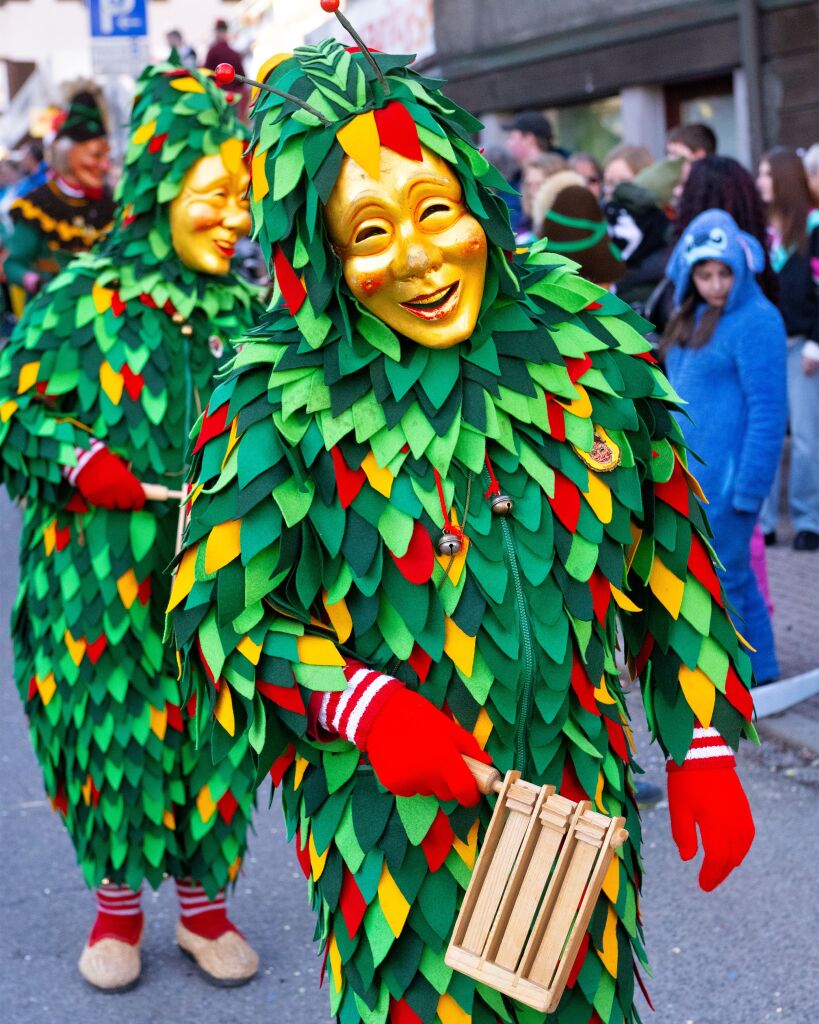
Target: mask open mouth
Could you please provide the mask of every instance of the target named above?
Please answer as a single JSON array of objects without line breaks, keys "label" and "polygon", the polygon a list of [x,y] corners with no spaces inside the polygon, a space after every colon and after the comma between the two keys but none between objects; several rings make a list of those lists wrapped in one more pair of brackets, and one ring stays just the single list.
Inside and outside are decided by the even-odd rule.
[{"label": "mask open mouth", "polygon": [[457,304],[459,295],[460,282],[456,281],[451,285],[428,294],[416,296],[412,301],[399,303],[403,308],[421,319],[428,320],[439,320],[450,314]]},{"label": "mask open mouth", "polygon": [[227,258],[232,258],[235,253],[235,246],[231,243],[216,241],[215,244],[220,253]]}]

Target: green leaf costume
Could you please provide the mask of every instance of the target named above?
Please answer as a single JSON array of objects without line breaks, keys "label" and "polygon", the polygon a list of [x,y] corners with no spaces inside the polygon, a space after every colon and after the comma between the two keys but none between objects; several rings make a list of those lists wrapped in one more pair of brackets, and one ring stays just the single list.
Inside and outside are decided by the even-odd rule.
[{"label": "green leaf costume", "polygon": [[138,889],[143,879],[158,887],[165,872],[201,882],[212,896],[234,875],[244,850],[255,786],[244,743],[216,767],[196,751],[193,724],[183,706],[175,658],[161,643],[169,585],[166,569],[174,554],[178,510],[175,502],[150,502],[139,512],[87,508],[64,474],[96,437],[129,462],[137,479],[180,489],[185,475],[185,437],[210,393],[221,346],[251,323],[260,310],[253,289],[233,273],[223,279],[193,272],[177,259],[171,245],[168,208],[190,166],[229,139],[242,138],[243,129],[221,93],[206,78],[166,63],[146,70],[139,82],[124,173],[119,189],[118,224],[101,250],[78,258],[29,305],[0,363],[0,450],[3,479],[12,495],[25,501],[19,591],[13,615],[15,674],[50,799],[63,813],[88,885],[107,879]]},{"label": "green leaf costume", "polygon": [[[398,677],[473,733],[501,771],[516,767],[532,782],[556,784],[567,797],[590,797],[602,812],[625,816],[631,840],[618,852],[556,1019],[562,1024],[634,1021],[635,958],[645,963],[638,912],[640,824],[634,797],[627,717],[615,659],[618,621],[641,682],[651,729],[667,753],[681,761],[691,743],[696,716],[736,746],[742,734],[751,735],[748,660],[726,613],[706,538],[707,527],[673,411],[677,401],[639,333],[646,326],[620,300],[575,275],[572,263],[540,246],[516,258],[504,206],[494,191],[504,182],[467,139],[478,124],[396,56],[374,54],[390,85],[388,95],[365,60],[329,40],[266,68],[270,85],[303,99],[332,122],[329,127],[288,99],[262,93],[254,110],[252,205],[257,236],[273,260],[282,297],[249,336],[214,393],[199,428],[194,475],[200,482],[169,606],[175,641],[202,714],[211,707],[210,745],[218,764],[247,742],[281,788],[286,819],[304,870],[328,967],[331,1010],[340,1024],[488,1024],[539,1021],[542,1016],[445,967],[444,953],[490,811],[389,794],[350,742],[317,740],[309,718],[314,693],[346,689],[343,665],[348,658]],[[431,350],[399,337],[353,300],[330,246],[321,214],[346,155],[375,128],[381,145],[410,149],[410,121],[421,143],[450,163],[490,244],[482,311],[471,339],[451,349]],[[438,556],[435,545],[447,523],[459,523],[467,541],[460,555]],[[515,502],[507,519],[491,514],[489,500],[499,489]]]}]

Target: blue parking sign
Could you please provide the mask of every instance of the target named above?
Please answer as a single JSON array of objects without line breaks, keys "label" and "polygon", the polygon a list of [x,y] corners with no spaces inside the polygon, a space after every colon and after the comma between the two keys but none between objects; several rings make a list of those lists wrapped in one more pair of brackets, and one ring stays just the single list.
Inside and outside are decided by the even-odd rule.
[{"label": "blue parking sign", "polygon": [[91,37],[97,39],[106,38],[147,36],[147,0],[89,0],[91,23]]}]

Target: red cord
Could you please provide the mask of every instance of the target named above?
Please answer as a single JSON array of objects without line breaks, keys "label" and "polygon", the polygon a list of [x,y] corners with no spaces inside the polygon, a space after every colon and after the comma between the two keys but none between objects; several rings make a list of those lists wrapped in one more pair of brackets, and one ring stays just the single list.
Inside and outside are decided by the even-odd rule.
[{"label": "red cord", "polygon": [[494,473],[488,454],[485,454],[485,463],[490,479],[490,487],[485,493],[485,497],[489,498],[495,495],[499,495],[501,492],[500,486]]},{"label": "red cord", "polygon": [[442,484],[439,472],[433,466],[433,471],[439,498],[442,514],[444,521],[444,532],[449,532],[456,536],[463,542],[464,536],[462,529],[451,522],[447,506],[445,500]]}]

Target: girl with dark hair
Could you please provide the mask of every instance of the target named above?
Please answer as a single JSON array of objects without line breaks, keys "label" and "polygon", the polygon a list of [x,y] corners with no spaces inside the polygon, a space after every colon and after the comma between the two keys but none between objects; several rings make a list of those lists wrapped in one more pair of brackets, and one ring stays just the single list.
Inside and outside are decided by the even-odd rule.
[{"label": "girl with dark hair", "polygon": [[[795,152],[778,147],[766,154],[760,162],[757,183],[762,200],[767,204],[771,262],[778,280],[779,303],[788,335],[788,405],[791,439],[789,506],[795,532],[794,549],[811,551],[819,549],[819,460],[816,453],[819,440],[819,210],[814,208],[803,163]],[[778,473],[771,495],[763,510],[761,524],[769,543],[774,542],[778,513],[779,477]]]},{"label": "girl with dark hair", "polygon": [[775,473],[784,436],[786,416],[785,333],[781,315],[764,296],[754,278],[763,265],[763,248],[753,236],[739,230],[734,220],[722,210],[709,210],[694,219],[676,246],[667,271],[674,284],[677,309],[664,334],[662,349],[669,381],[686,403],[690,422],[684,426],[685,442],[704,462],[697,475],[709,500],[709,515],[716,553],[723,565],[722,580],[729,599],[739,617],[737,625],[754,649],[751,659],[758,682],[774,680],[779,673],[770,618],[751,565],[750,542],[759,512]]}]

